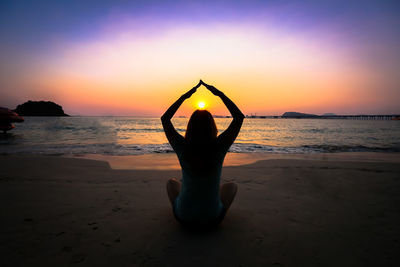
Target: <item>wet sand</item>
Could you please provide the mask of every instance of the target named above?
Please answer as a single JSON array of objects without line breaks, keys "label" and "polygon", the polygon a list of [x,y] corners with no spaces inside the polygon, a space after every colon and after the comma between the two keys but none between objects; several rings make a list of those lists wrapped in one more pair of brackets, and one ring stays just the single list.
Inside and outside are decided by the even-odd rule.
[{"label": "wet sand", "polygon": [[[334,161],[342,161],[385,162],[396,162],[400,163],[400,154],[398,153],[356,152],[347,152],[343,153],[320,153],[298,154],[252,153],[228,153],[225,158],[223,167],[246,165],[254,163],[261,160],[290,159]],[[117,156],[92,154],[69,156],[68,157],[107,161],[113,169],[153,170],[179,170],[180,168],[179,161],[174,153],[170,153],[166,154],[150,154],[126,156]]]},{"label": "wet sand", "polygon": [[[165,182],[172,177],[180,178],[180,171],[174,168],[152,170],[138,169],[134,170],[112,169],[107,162],[84,159],[44,156],[0,156],[1,237],[0,244],[2,266],[65,266],[70,265],[93,266],[339,266],[397,266],[400,261],[400,157],[396,154],[368,153],[359,155],[342,153],[329,156],[295,155],[286,155],[239,166],[228,166],[223,169],[222,181],[235,181],[239,186],[238,194],[225,219],[219,228],[210,232],[192,232],[181,228],[174,218],[165,191]],[[157,157],[148,165],[157,165]],[[161,156],[160,160],[169,161]]]}]

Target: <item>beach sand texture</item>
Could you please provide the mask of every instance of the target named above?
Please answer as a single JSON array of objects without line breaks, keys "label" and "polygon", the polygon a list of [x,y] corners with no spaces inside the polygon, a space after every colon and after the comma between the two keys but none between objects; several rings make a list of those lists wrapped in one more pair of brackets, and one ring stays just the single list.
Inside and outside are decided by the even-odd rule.
[{"label": "beach sand texture", "polygon": [[235,181],[239,187],[238,194],[225,219],[217,230],[209,232],[192,232],[181,228],[174,218],[165,190],[165,182],[172,177],[180,178],[180,170],[112,170],[107,162],[51,156],[0,156],[1,266],[233,266],[398,266],[400,259],[400,162],[388,161],[372,162],[340,159],[330,160],[271,159],[247,165],[224,167],[222,181]]}]

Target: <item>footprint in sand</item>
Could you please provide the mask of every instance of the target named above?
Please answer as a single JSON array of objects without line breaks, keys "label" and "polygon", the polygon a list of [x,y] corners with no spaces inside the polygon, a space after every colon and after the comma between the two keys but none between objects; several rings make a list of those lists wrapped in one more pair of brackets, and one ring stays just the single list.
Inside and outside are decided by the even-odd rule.
[{"label": "footprint in sand", "polygon": [[68,246],[64,246],[62,249],[63,252],[71,252],[72,251],[72,247]]},{"label": "footprint in sand", "polygon": [[82,262],[86,259],[86,255],[82,254],[76,254],[72,256],[70,262],[70,263],[75,264]]},{"label": "footprint in sand", "polygon": [[58,233],[54,236],[58,236],[57,237],[62,235],[66,233],[63,231],[62,231]]}]

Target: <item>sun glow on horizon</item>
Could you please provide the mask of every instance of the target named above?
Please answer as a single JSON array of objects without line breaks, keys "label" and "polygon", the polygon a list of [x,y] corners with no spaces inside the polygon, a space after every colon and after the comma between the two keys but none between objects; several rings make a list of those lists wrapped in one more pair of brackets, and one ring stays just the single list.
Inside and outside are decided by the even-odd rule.
[{"label": "sun glow on horizon", "polygon": [[[343,62],[323,52],[301,38],[288,40],[281,34],[270,32],[265,33],[262,29],[243,26],[219,25],[219,27],[211,30],[205,26],[176,28],[167,30],[161,35],[140,36],[134,35],[128,30],[119,30],[126,33],[121,37],[118,33],[105,35],[97,39],[74,43],[60,47],[63,57],[53,57],[44,64],[46,71],[41,70],[37,76],[42,88],[62,88],[63,98],[72,101],[74,105],[86,106],[94,102],[100,107],[116,108],[116,102],[119,108],[146,113],[162,113],[162,109],[153,107],[167,107],[180,93],[190,89],[200,77],[225,92],[243,108],[243,112],[270,112],[274,110],[293,108],[293,90],[300,91],[307,101],[295,98],[300,103],[307,103],[312,106],[308,96],[316,96],[321,87],[321,82],[329,80],[347,80],[337,66],[341,66]],[[218,99],[205,89],[200,87],[188,105],[184,105],[180,114],[188,115],[194,107],[201,109],[212,108],[213,112],[224,115],[227,111]],[[330,62],[324,73],[315,77],[313,70],[321,68]],[[287,79],[287,73],[291,74],[291,79]],[[317,58],[310,55],[321,54]],[[182,65],[186,69],[182,73]],[[58,78],[52,80],[49,76]]]},{"label": "sun glow on horizon", "polygon": [[[369,69],[343,56],[347,50],[342,50],[340,46],[322,44],[293,34],[289,40],[283,31],[233,24],[220,24],[214,28],[203,26],[189,26],[166,29],[159,34],[145,35],[136,34],[128,29],[116,29],[113,33],[107,32],[96,38],[59,44],[54,50],[56,54],[45,55],[33,65],[30,74],[11,87],[34,88],[29,97],[46,99],[50,93],[53,100],[63,104],[67,113],[81,115],[101,115],[162,114],[177,98],[195,85],[200,78],[227,94],[242,110],[245,114],[255,113],[279,115],[288,110],[293,110],[309,113],[322,113],[326,112],[343,113],[366,109],[376,102],[378,91],[370,90],[368,94],[363,94],[364,88],[376,79]],[[214,96],[202,85],[188,102],[178,111],[177,115],[189,115],[194,109],[207,109],[218,115],[229,115],[228,111],[219,98]],[[18,98],[21,93],[16,90],[14,98]]]},{"label": "sun glow on horizon", "polygon": [[205,109],[206,103],[203,101],[201,101],[197,103],[197,107],[202,110],[203,109]]}]

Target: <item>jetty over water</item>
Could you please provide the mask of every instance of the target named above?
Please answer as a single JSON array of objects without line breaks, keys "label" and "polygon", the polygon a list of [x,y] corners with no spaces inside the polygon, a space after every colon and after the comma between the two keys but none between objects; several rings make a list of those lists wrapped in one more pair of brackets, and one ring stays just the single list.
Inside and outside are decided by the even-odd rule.
[{"label": "jetty over water", "polygon": [[361,120],[400,120],[400,115],[397,115],[394,114],[390,115],[344,115],[324,116],[319,116],[323,119],[342,119]]},{"label": "jetty over water", "polygon": [[246,118],[267,119],[294,119],[292,118],[301,119],[337,119],[358,120],[400,120],[400,114],[383,115],[377,114],[375,115],[321,115],[323,116],[315,115],[311,117],[309,116],[278,116],[250,115],[246,115]]}]

